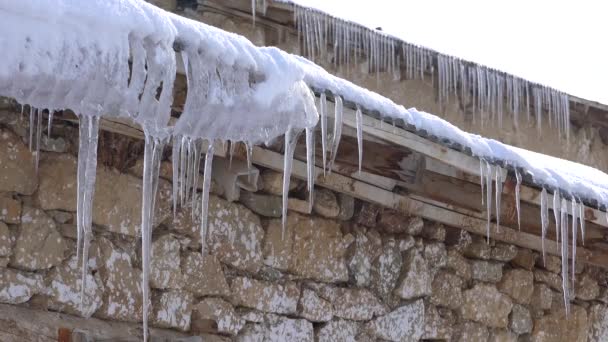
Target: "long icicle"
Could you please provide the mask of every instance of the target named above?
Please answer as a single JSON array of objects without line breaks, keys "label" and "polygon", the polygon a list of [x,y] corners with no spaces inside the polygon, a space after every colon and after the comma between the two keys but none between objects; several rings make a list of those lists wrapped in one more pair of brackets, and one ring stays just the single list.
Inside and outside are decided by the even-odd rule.
[{"label": "long icicle", "polygon": [[566,199],[562,197],[561,208],[561,228],[562,242],[561,246],[562,268],[562,286],[565,309],[566,309],[566,315],[569,315],[570,307],[569,298],[568,269],[568,225],[567,204]]},{"label": "long icicle", "polygon": [[320,99],[320,110],[321,132],[322,152],[322,156],[323,174],[325,177],[327,166],[326,162],[327,152],[327,103],[326,94],[322,92]]},{"label": "long icicle", "polygon": [[40,160],[41,144],[42,126],[43,110],[38,110],[37,114],[36,133],[36,147],[35,154],[36,152],[35,161],[35,169],[36,173],[38,173],[39,161]]},{"label": "long icicle", "polygon": [[541,243],[542,247],[543,265],[546,266],[546,256],[545,241],[547,232],[548,224],[548,198],[547,191],[544,187],[541,193]]},{"label": "long icicle", "polygon": [[518,170],[517,169],[515,170],[516,182],[515,190],[516,206],[518,227],[519,230],[521,230],[521,217],[520,196],[520,191],[522,179],[522,177]]},{"label": "long icicle", "polygon": [[560,205],[561,201],[559,192],[558,190],[554,190],[553,197],[553,210],[555,222],[556,234],[556,239],[557,247],[559,250],[560,223]]},{"label": "long icicle", "polygon": [[80,217],[82,245],[81,285],[80,309],[82,311],[84,303],[84,297],[86,286],[86,280],[88,261],[88,254],[90,243],[92,236],[92,207],[95,190],[97,158],[98,135],[99,127],[99,117],[95,116],[83,116],[80,121],[80,125],[84,125],[84,136],[79,137],[79,139],[86,139],[85,152],[83,156],[79,156],[79,158],[85,158],[84,167],[79,171],[83,171],[84,175],[77,175],[78,180],[83,182],[78,185],[78,191],[84,192],[81,198],[82,202],[80,206],[82,213]]},{"label": "long icicle", "polygon": [[583,202],[581,201],[579,204],[579,215],[581,234],[581,240],[583,247],[585,243],[585,206]]},{"label": "long icicle", "polygon": [[200,231],[201,239],[201,252],[204,258],[205,255],[207,233],[208,227],[208,215],[209,197],[211,182],[212,165],[214,153],[214,148],[213,141],[209,141],[209,145],[206,154],[204,167],[202,196],[201,203],[202,206],[201,211],[201,227]]},{"label": "long icicle", "polygon": [[290,126],[285,133],[284,160],[284,172],[283,177],[282,200],[282,229],[281,236],[284,240],[285,235],[287,220],[288,198],[289,188],[291,173],[293,157],[299,134],[299,132],[295,132]]},{"label": "long icicle", "polygon": [[502,185],[502,170],[500,166],[496,166],[495,171],[495,179],[496,187],[495,192],[496,206],[495,210],[496,214],[496,223],[497,231],[500,231],[500,221],[501,207]]},{"label": "long icicle", "polygon": [[330,162],[328,167],[328,171],[330,174],[338,151],[339,145],[341,139],[343,120],[343,104],[341,96],[335,96],[335,101],[334,126],[332,138],[332,146],[331,157]]},{"label": "long icicle", "polygon": [[175,220],[177,210],[179,189],[179,167],[180,161],[179,157],[180,155],[181,137],[177,135],[173,137],[172,154],[172,180],[173,186],[172,190],[173,196],[172,195],[173,205],[173,215]]},{"label": "long icicle", "polygon": [[158,180],[160,161],[164,147],[164,143],[158,139],[151,136],[146,132],[145,137],[144,162],[142,196],[142,221],[141,225],[142,251],[142,269],[143,315],[144,341],[148,341],[148,314],[150,302],[150,296],[149,279],[151,255],[151,242],[153,219]]},{"label": "long icicle", "polygon": [[486,161],[486,201],[487,221],[487,225],[486,229],[487,237],[487,241],[489,244],[490,238],[491,213],[492,199],[491,201],[492,195],[492,168],[490,164]]},{"label": "long icicle", "polygon": [[309,198],[309,209],[312,213],[312,209],[314,200],[314,196],[313,192],[314,190],[315,168],[315,159],[314,155],[315,149],[315,144],[314,140],[315,128],[311,127],[306,129],[306,142],[307,164],[307,187]]},{"label": "long icicle", "polygon": [[484,159],[480,159],[480,166],[479,170],[480,172],[480,176],[481,196],[481,204],[483,209],[484,203],[484,198],[485,194],[484,190],[485,186],[484,187],[485,182],[484,173],[485,163]]},{"label": "long icicle", "polygon": [[577,235],[578,215],[579,211],[578,206],[578,202],[574,196],[571,202],[572,218],[572,256],[571,263],[572,261],[571,270],[572,294],[574,297],[575,289],[574,287],[575,283],[575,267],[577,243]]},{"label": "long icicle", "polygon": [[359,173],[360,173],[362,169],[363,147],[363,131],[362,124],[363,119],[362,116],[362,112],[359,106],[357,106],[356,115],[357,138],[358,148],[358,169]]}]

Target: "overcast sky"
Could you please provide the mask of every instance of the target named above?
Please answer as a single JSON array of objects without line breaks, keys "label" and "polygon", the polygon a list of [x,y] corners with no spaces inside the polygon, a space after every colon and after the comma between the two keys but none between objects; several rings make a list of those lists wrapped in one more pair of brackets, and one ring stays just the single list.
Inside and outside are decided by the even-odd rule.
[{"label": "overcast sky", "polygon": [[479,0],[373,0],[295,0],[300,4],[317,8],[338,16],[372,27],[382,27],[384,31],[410,42],[505,71],[532,81],[538,82],[583,98],[608,104],[608,23],[606,19],[608,4],[602,5],[603,1],[579,0],[575,1],[521,0],[499,1]]}]

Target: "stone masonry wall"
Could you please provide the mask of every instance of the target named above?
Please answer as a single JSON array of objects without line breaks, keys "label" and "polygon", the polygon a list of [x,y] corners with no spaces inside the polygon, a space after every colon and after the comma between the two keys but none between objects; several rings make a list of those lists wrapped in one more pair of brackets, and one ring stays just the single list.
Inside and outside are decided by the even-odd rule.
[{"label": "stone masonry wall", "polygon": [[[216,340],[255,341],[408,341],[423,340],[484,341],[606,341],[608,337],[608,280],[605,270],[579,265],[572,314],[566,318],[562,301],[559,258],[550,257],[544,266],[537,252],[499,243],[486,244],[483,238],[413,216],[409,217],[317,187],[313,215],[296,212],[306,187],[303,183],[293,180],[288,221],[285,237],[281,239],[280,206],[281,174],[264,169],[257,193],[242,192],[239,202],[227,202],[216,186],[210,202],[210,230],[205,257],[201,255],[198,212],[186,207],[179,210],[174,220],[171,210],[170,161],[162,164],[153,240],[151,286],[153,290],[151,315],[153,327],[179,330],[191,335],[216,336]],[[139,322],[142,318],[140,243],[139,237],[141,181],[141,152],[134,139],[102,133],[94,212],[95,235],[91,249],[84,306],[79,303],[80,269],[75,258],[76,163],[77,127],[56,121],[51,140],[44,134],[40,168],[36,174],[33,156],[26,144],[29,132],[26,120],[9,104],[0,109],[0,302],[110,321]],[[115,155],[128,156],[120,159],[106,157]]]}]

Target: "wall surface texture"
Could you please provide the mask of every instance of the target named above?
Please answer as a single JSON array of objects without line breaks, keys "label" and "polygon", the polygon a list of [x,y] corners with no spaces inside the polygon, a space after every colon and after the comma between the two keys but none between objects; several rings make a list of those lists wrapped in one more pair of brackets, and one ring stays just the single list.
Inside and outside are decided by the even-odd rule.
[{"label": "wall surface texture", "polygon": [[[177,341],[184,336],[204,336],[210,340],[265,341],[413,341],[423,339],[463,341],[604,341],[608,339],[608,280],[605,270],[579,265],[571,316],[566,318],[561,293],[560,260],[550,256],[544,265],[537,252],[499,243],[486,244],[483,238],[413,216],[405,216],[317,187],[313,214],[298,213],[306,185],[293,180],[291,207],[284,239],[281,235],[280,208],[281,174],[263,169],[256,193],[242,191],[237,202],[227,202],[216,183],[210,203],[210,227],[205,256],[201,255],[198,212],[185,205],[174,218],[171,209],[171,164],[167,159],[162,166],[154,229],[151,282],[152,292],[151,323],[159,333],[177,331],[162,340]],[[45,133],[38,174],[26,142],[29,137],[28,121],[9,105],[0,112],[0,303],[12,304],[8,308],[31,308],[33,313],[17,315],[10,310],[0,310],[0,341],[21,341],[35,338],[45,326],[47,338],[62,326],[76,327],[96,338],[140,337],[139,323],[142,318],[140,246],[141,142],[109,133],[100,134],[100,158],[94,207],[94,236],[89,261],[84,304],[79,305],[80,267],[75,257],[76,176],[77,127],[57,120],[50,140]],[[69,314],[59,321],[36,318],[46,311]],[[89,321],[77,320],[68,315],[92,317]]]}]

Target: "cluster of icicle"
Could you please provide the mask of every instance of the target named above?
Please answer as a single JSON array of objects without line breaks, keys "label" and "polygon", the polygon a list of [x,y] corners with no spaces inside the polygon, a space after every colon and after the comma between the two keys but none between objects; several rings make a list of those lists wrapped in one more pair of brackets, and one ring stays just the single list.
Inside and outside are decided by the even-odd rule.
[{"label": "cluster of icicle", "polygon": [[[314,96],[303,80],[304,72],[293,63],[288,55],[272,48],[257,48],[244,38],[167,13],[142,1],[125,1],[91,0],[79,6],[72,2],[43,6],[36,0],[26,0],[0,5],[0,30],[7,33],[0,45],[7,54],[0,66],[0,95],[10,97],[30,107],[30,148],[40,150],[43,114],[48,112],[49,135],[54,111],[69,109],[78,115],[80,125],[77,176],[77,256],[82,266],[81,305],[84,301],[89,249],[92,238],[92,218],[96,176],[98,138],[101,118],[111,116],[130,119],[142,127],[145,134],[141,234],[142,251],[144,340],[148,340],[149,284],[153,220],[161,159],[166,146],[172,144],[174,211],[178,206],[191,205],[197,188],[201,162],[204,156],[202,193],[200,205],[202,252],[204,256],[209,227],[207,217],[214,142],[242,142],[247,146],[249,161],[254,145],[285,135],[285,166],[283,202],[284,224],[292,160],[298,136],[305,130],[308,159],[308,189],[312,193],[314,178],[314,129],[319,119]],[[174,125],[169,125],[175,76],[181,65],[187,80],[187,95],[183,112]],[[332,161],[335,156],[341,132],[341,100],[340,105],[330,142]],[[111,25],[106,22],[107,18],[114,20]]]},{"label": "cluster of icicle", "polygon": [[[547,188],[543,188],[541,192],[540,205],[542,257],[544,265],[546,255],[545,242],[549,225],[549,209],[551,205],[554,221],[557,247],[560,252],[562,264],[562,288],[565,308],[568,315],[570,309],[570,299],[574,297],[577,238],[579,231],[584,245],[585,236],[585,206],[581,199],[572,196],[568,199],[560,194],[559,189],[553,192],[552,206],[550,202],[549,204]],[[485,204],[487,219],[487,241],[490,242],[493,177],[495,181],[495,207],[496,229],[500,230],[500,215],[502,188],[502,167],[494,166],[480,158],[480,170],[481,198],[482,208]],[[520,209],[520,192],[522,181],[522,175],[516,168],[514,172],[516,177],[515,196],[518,227],[521,231]],[[571,265],[569,269],[568,260],[571,256]],[[571,252],[568,251],[571,246]],[[571,282],[568,281],[571,276]]]},{"label": "cluster of icicle", "polygon": [[[503,113],[511,113],[514,128],[519,127],[521,117],[525,116],[529,122],[534,118],[538,131],[542,132],[543,116],[547,116],[548,123],[543,124],[555,129],[560,137],[569,138],[570,124],[569,99],[568,95],[560,91],[513,76],[497,70],[438,53],[432,50],[407,43],[379,31],[370,29],[361,25],[334,17],[318,10],[293,4],[294,18],[303,46],[303,54],[312,60],[321,59],[348,67],[366,59],[369,64],[369,71],[375,73],[386,72],[395,78],[422,79],[428,76],[437,88],[438,100],[443,109],[451,97],[458,97],[462,103],[470,104],[473,110],[472,122],[479,120],[480,126],[491,125],[503,128]],[[332,55],[328,54],[329,46],[333,47]]]}]

